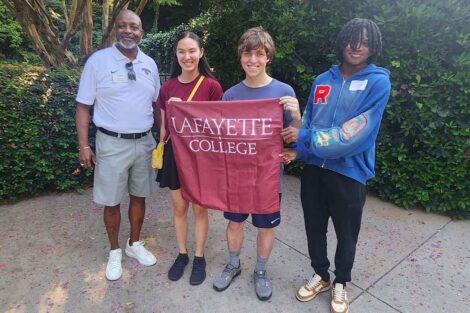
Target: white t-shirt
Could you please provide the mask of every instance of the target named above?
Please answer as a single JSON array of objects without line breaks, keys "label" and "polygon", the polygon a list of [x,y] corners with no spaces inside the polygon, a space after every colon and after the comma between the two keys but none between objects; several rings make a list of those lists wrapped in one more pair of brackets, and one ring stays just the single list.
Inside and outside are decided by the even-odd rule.
[{"label": "white t-shirt", "polygon": [[159,73],[156,63],[139,49],[136,59],[132,61],[134,71],[136,75],[136,80],[129,80],[126,65],[130,60],[125,56],[114,46],[95,52],[87,61],[81,76],[76,101],[86,105],[95,105],[93,121],[97,127],[102,127],[108,130],[121,133],[132,133],[145,132],[151,128],[154,121],[152,103],[156,101],[160,87]]}]

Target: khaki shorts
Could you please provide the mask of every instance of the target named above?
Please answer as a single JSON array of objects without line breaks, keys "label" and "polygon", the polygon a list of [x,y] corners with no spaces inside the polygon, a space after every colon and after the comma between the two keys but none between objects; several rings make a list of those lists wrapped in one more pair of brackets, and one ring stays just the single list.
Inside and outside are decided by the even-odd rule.
[{"label": "khaki shorts", "polygon": [[108,206],[114,206],[120,203],[122,198],[125,193],[135,196],[142,197],[148,197],[156,190],[155,173],[151,166],[151,155],[153,150],[156,146],[156,142],[151,133],[138,139],[125,139],[109,136],[97,130],[96,139],[96,158],[97,162],[95,166],[94,180],[93,199],[97,204]]}]

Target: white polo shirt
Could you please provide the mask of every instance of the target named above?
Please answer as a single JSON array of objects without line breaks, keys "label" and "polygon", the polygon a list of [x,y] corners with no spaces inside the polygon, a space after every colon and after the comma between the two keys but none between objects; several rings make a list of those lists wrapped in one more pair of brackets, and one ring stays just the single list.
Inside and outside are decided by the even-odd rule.
[{"label": "white polo shirt", "polygon": [[136,59],[132,61],[134,71],[136,75],[136,80],[129,80],[126,65],[130,60],[125,56],[114,46],[95,52],[87,61],[81,76],[76,101],[86,105],[94,105],[93,121],[97,127],[102,127],[108,130],[121,133],[133,133],[144,132],[150,129],[154,122],[152,105],[157,99],[160,87],[158,68],[154,60],[145,54],[139,49]]}]

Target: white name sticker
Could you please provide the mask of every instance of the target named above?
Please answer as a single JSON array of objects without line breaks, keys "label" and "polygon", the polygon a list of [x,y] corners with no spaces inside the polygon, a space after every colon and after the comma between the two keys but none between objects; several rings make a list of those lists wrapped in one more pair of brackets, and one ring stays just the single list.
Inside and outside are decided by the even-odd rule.
[{"label": "white name sticker", "polygon": [[112,74],[112,81],[115,83],[124,83],[128,82],[128,78],[127,74],[119,73],[114,73],[116,74]]},{"label": "white name sticker", "polygon": [[351,91],[360,91],[365,90],[366,86],[367,86],[368,80],[352,80],[349,89]]}]

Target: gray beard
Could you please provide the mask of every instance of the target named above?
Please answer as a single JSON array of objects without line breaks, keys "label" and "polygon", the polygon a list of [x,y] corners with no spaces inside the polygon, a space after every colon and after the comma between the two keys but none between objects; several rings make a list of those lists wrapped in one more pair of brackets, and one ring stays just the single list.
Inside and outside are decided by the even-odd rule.
[{"label": "gray beard", "polygon": [[133,40],[134,41],[130,44],[126,44],[120,39],[118,39],[117,43],[123,48],[127,50],[130,50],[135,48],[139,45],[138,44],[137,42]]}]

